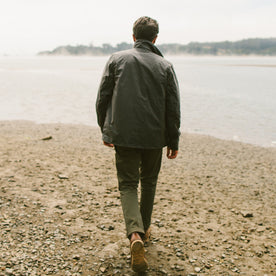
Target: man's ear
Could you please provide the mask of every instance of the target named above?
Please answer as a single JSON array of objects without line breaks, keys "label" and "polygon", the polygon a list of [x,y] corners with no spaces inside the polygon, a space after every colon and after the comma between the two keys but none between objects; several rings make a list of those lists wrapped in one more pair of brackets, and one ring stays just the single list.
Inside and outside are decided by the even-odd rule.
[{"label": "man's ear", "polygon": [[135,43],[136,40],[136,38],[133,33],[133,40]]},{"label": "man's ear", "polygon": [[157,37],[157,36],[152,40],[153,45],[156,41]]}]

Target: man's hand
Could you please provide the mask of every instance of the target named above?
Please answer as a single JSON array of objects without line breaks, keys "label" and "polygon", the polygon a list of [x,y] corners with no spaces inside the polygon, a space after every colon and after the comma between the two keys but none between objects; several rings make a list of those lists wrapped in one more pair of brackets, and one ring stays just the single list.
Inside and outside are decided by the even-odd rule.
[{"label": "man's hand", "polygon": [[108,143],[104,141],[103,142],[103,143],[105,146],[113,148],[114,146],[114,144]]},{"label": "man's hand", "polygon": [[176,158],[178,154],[178,150],[172,150],[171,148],[167,147],[167,158],[170,159],[175,159]]}]

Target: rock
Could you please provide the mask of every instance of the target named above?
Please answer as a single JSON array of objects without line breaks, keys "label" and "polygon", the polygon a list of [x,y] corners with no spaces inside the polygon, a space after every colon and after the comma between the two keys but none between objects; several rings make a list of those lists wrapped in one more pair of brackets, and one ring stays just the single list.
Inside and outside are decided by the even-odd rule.
[{"label": "rock", "polygon": [[106,229],[105,225],[97,225],[98,228],[102,230],[105,230]]},{"label": "rock", "polygon": [[48,136],[41,139],[41,140],[45,141],[53,139],[53,137],[52,136]]},{"label": "rock", "polygon": [[210,269],[213,265],[208,263],[206,265],[205,263],[205,268]]},{"label": "rock", "polygon": [[103,274],[106,270],[106,268],[104,267],[100,267],[100,270]]},{"label": "rock", "polygon": [[111,231],[115,229],[116,228],[112,225],[111,224],[108,228],[108,231]]},{"label": "rock", "polygon": [[264,232],[266,229],[266,227],[264,226],[260,226],[255,230],[259,233]]},{"label": "rock", "polygon": [[241,211],[239,212],[243,215],[242,216],[246,218],[253,217],[253,213],[246,211]]},{"label": "rock", "polygon": [[201,268],[197,267],[194,268],[195,272],[199,273],[201,270]]},{"label": "rock", "polygon": [[6,272],[9,273],[13,273],[13,269],[9,268],[6,268]]},{"label": "rock", "polygon": [[59,179],[69,179],[68,176],[61,174],[58,175]]},{"label": "rock", "polygon": [[73,258],[75,260],[80,260],[80,256],[78,255],[74,255]]}]

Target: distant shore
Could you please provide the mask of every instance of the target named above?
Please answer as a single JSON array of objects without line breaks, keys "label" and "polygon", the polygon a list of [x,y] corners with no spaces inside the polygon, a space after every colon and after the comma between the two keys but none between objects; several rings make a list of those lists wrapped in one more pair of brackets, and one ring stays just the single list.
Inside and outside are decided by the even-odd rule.
[{"label": "distant shore", "polygon": [[[0,271],[7,274],[26,273],[30,271],[36,275],[74,273],[85,275],[133,275],[129,266],[129,251],[119,199],[113,150],[103,146],[99,129],[90,126],[63,124],[37,124],[26,121],[0,121],[0,178],[1,234]],[[245,275],[271,275],[275,272],[276,242],[275,188],[276,170],[276,149],[259,147],[232,141],[227,141],[201,135],[183,133],[181,136],[179,156],[176,160],[167,160],[164,154],[158,185],[152,227],[153,239],[146,252],[150,267],[149,275],[186,275],[197,272],[206,275],[231,275],[236,272]]]},{"label": "distant shore", "polygon": [[[275,56],[276,56],[276,38],[250,38],[237,41],[206,42],[191,42],[187,44],[170,43],[164,44],[156,44],[163,54],[170,55],[177,55],[182,54],[199,56],[204,55],[220,56],[245,55]],[[39,52],[38,55],[72,55],[76,56],[81,55],[109,55],[115,52],[129,49],[133,47],[133,43],[122,42],[113,47],[111,44],[106,43],[101,46],[87,45],[76,45],[78,46],[67,45],[59,46],[51,51],[47,51]]]}]

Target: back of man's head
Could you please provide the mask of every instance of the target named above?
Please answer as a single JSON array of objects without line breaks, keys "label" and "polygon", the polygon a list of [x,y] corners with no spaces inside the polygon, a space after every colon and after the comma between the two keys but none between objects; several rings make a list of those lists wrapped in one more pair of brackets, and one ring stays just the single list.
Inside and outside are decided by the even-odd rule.
[{"label": "back of man's head", "polygon": [[134,22],[133,29],[133,35],[134,35],[136,39],[141,39],[148,40],[152,42],[157,35],[159,31],[159,26],[157,21],[149,17],[145,16],[139,18]]}]

